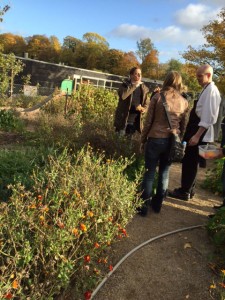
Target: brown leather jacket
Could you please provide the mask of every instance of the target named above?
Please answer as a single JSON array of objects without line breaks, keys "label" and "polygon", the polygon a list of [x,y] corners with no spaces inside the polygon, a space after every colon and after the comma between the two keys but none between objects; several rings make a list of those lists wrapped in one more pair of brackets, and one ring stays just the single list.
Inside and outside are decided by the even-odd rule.
[{"label": "brown leather jacket", "polygon": [[[151,100],[146,116],[143,129],[141,135],[141,142],[144,143],[146,142],[148,137],[157,138],[168,138],[171,134],[169,130],[168,131],[169,126],[166,115],[164,106],[162,102],[160,93],[156,93]],[[188,106],[188,101],[182,97],[180,93],[175,90],[171,88],[170,90],[164,92],[168,108],[169,113],[171,118],[172,128],[176,129],[176,133],[182,138],[187,124],[188,114],[189,111]]]},{"label": "brown leather jacket", "polygon": [[[116,109],[114,123],[116,130],[120,130],[124,129],[127,123],[128,118],[131,104],[132,100],[132,96],[135,89],[129,81],[125,82],[123,82],[118,91],[119,99],[118,105]],[[147,86],[143,83],[141,85],[141,106],[145,108],[147,111],[147,107],[149,102],[149,90]],[[142,129],[143,125],[143,113],[141,113],[140,124],[140,129]]]}]

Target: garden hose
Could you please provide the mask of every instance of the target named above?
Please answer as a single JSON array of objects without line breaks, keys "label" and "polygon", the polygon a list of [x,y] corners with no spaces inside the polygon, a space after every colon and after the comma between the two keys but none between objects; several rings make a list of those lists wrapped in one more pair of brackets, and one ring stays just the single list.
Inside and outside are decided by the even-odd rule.
[{"label": "garden hose", "polygon": [[46,99],[30,108],[26,108],[21,111],[22,112],[31,112],[36,110],[40,108],[46,104],[51,100],[56,100],[60,95],[61,94],[57,95],[54,95],[54,93],[52,94],[50,94]]},{"label": "garden hose", "polygon": [[93,299],[97,293],[105,283],[107,280],[116,270],[130,255],[144,246],[156,240],[170,235],[184,231],[185,231],[202,227],[206,226],[202,224],[203,225],[197,225],[183,228],[179,229],[169,232],[159,235],[148,240],[142,243],[133,249],[124,256],[113,268],[113,270],[108,273],[104,278],[93,292],[90,299]]}]

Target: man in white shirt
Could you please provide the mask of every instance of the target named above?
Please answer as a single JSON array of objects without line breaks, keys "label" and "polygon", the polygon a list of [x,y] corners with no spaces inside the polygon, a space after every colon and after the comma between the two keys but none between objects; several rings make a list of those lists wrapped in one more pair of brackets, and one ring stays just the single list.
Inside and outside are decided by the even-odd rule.
[{"label": "man in white shirt", "polygon": [[194,190],[200,157],[198,153],[198,146],[202,144],[206,144],[210,142],[214,142],[214,131],[213,124],[216,123],[218,116],[221,99],[219,91],[212,79],[213,75],[213,70],[211,66],[206,64],[201,66],[197,69],[196,76],[199,83],[203,88],[197,101],[196,100],[191,111],[189,119],[183,140],[187,142],[187,146],[185,150],[185,155],[183,159],[182,164],[181,187],[169,192],[169,196],[186,201],[194,196]]}]

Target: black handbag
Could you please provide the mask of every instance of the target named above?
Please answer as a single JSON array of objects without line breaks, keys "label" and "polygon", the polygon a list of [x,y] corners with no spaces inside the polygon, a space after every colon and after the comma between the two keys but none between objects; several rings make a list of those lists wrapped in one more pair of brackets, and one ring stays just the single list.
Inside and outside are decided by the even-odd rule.
[{"label": "black handbag", "polygon": [[[186,143],[182,143],[180,139],[179,135],[171,133],[170,144],[170,148],[168,158],[169,162],[181,162],[184,156],[185,151]],[[166,114],[170,129],[172,129],[171,119],[169,114],[167,105],[165,97],[163,93],[160,93],[163,104]]]}]

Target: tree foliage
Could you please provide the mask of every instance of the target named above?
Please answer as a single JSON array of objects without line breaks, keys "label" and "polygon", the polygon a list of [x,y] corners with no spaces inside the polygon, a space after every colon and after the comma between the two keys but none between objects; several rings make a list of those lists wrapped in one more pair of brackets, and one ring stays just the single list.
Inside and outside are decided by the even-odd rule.
[{"label": "tree foliage", "polygon": [[137,46],[138,50],[136,52],[142,63],[143,63],[143,62],[149,53],[153,51],[154,50],[155,50],[154,44],[152,42],[150,38],[145,38],[147,39],[140,39],[140,41],[137,41]]},{"label": "tree foliage", "polygon": [[154,49],[152,49],[146,56],[143,61],[141,66],[143,75],[144,77],[148,77],[153,79],[157,79],[159,78],[158,69],[159,71],[159,66],[158,51]]},{"label": "tree foliage", "polygon": [[20,60],[16,59],[15,55],[11,53],[7,55],[3,54],[0,50],[0,95],[3,96],[10,90],[10,94],[12,95],[12,90],[15,76],[21,72],[23,68],[23,64]]},{"label": "tree foliage", "polygon": [[90,32],[83,34],[83,41],[89,43],[93,43],[101,45],[106,47],[107,49],[109,46],[109,45],[106,39],[100,35],[96,33]]},{"label": "tree foliage", "polygon": [[26,49],[26,42],[24,38],[18,35],[15,35],[10,33],[6,33],[4,34],[0,34],[0,43],[3,47],[5,55],[6,54],[13,53],[18,56],[22,56]]},{"label": "tree foliage", "polygon": [[140,67],[140,65],[134,53],[135,52],[129,51],[131,52],[126,52],[124,53],[120,63],[117,67],[117,69],[116,69],[118,73],[116,73],[116,74],[124,76],[127,76],[129,72],[130,69],[135,66],[138,67]]},{"label": "tree foliage", "polygon": [[182,54],[183,58],[187,61],[193,64],[197,65],[207,63],[211,65],[214,69],[215,79],[218,85],[221,92],[225,93],[225,70],[224,72],[225,66],[225,8],[223,8],[218,15],[218,19],[212,21],[207,25],[203,27],[202,31],[204,36],[206,40],[206,43],[197,49],[192,48],[194,47],[189,46],[187,51]]}]

